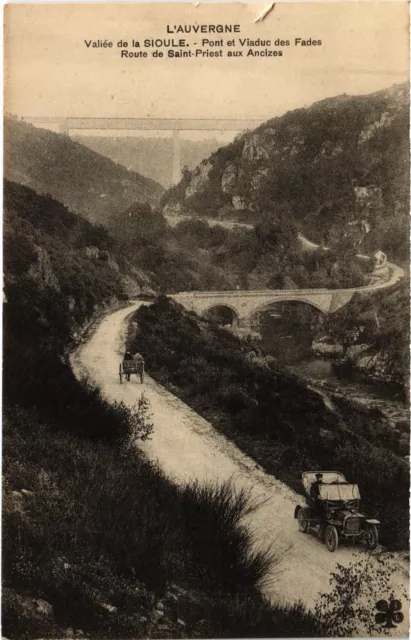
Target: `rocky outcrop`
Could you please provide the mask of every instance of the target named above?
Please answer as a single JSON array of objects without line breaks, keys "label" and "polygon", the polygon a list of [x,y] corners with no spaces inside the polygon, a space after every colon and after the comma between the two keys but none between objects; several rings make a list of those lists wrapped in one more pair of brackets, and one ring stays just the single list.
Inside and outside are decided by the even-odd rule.
[{"label": "rocky outcrop", "polygon": [[392,355],[386,352],[370,353],[369,346],[367,345],[357,345],[347,349],[346,354],[346,359],[353,364],[354,367],[360,371],[374,378],[388,382],[398,382],[393,367]]},{"label": "rocky outcrop", "polygon": [[246,201],[244,197],[238,195],[234,195],[232,198],[232,204],[233,208],[237,211],[243,211],[247,209],[247,205]]},{"label": "rocky outcrop", "polygon": [[277,210],[288,210],[295,223],[315,241],[329,246],[347,236],[365,252],[378,248],[385,250],[380,241],[394,234],[404,254],[408,204],[408,85],[401,85],[367,96],[341,96],[321,101],[308,108],[292,111],[236,138],[233,143],[220,149],[191,172],[186,172],[182,183],[165,195],[164,200],[167,208],[189,209],[198,214],[209,216],[211,207],[216,218],[224,219],[237,212],[242,221],[254,223],[260,219],[261,213],[275,215]]},{"label": "rocky outcrop", "polygon": [[133,276],[139,284],[143,286],[147,286],[150,285],[150,279],[147,274],[146,274],[140,269],[132,265],[128,265],[128,267]]},{"label": "rocky outcrop", "polygon": [[[130,298],[134,298],[143,295],[150,296],[155,296],[155,291],[151,288],[149,278],[144,272],[130,265],[131,276],[126,274],[121,274],[119,265],[107,251],[102,251],[95,247],[85,247],[82,254],[90,260],[103,260],[116,274],[120,274],[124,293]],[[53,270],[52,262],[49,254],[45,248],[40,246],[35,245],[34,247],[37,254],[37,260],[30,266],[28,276],[43,287],[48,287],[60,292],[60,283],[58,278]],[[94,305],[94,312],[97,313],[103,309],[108,308],[118,303],[118,299],[114,295],[111,299],[103,301],[105,303]],[[77,301],[71,294],[67,297],[69,311],[72,313],[76,310],[77,306],[82,304],[81,300]],[[72,328],[73,336],[77,335],[79,330],[77,323],[73,321]]]},{"label": "rocky outcrop", "polygon": [[401,382],[395,370],[395,364],[390,353],[386,352],[373,352],[369,344],[358,344],[345,348],[340,343],[326,342],[314,342],[312,344],[312,351],[317,355],[326,358],[336,359],[350,364],[354,368],[367,376],[389,383],[396,383]]},{"label": "rocky outcrop", "polygon": [[201,192],[207,184],[209,174],[213,167],[212,163],[208,161],[204,161],[196,168],[192,175],[189,186],[185,190],[185,197],[188,198],[198,192]]},{"label": "rocky outcrop", "polygon": [[133,298],[139,296],[141,293],[141,288],[137,282],[125,274],[122,278],[123,287],[125,292],[129,298]]},{"label": "rocky outcrop", "polygon": [[232,194],[233,190],[237,187],[237,166],[233,163],[228,163],[222,175],[221,180],[221,188],[223,193]]},{"label": "rocky outcrop", "polygon": [[163,209],[163,214],[166,216],[171,216],[181,214],[182,208],[182,203],[180,202],[168,202]]},{"label": "rocky outcrop", "polygon": [[315,342],[315,340],[312,344],[312,351],[317,355],[325,357],[341,357],[344,351],[343,346],[338,344],[323,342]]},{"label": "rocky outcrop", "polygon": [[60,287],[58,279],[53,270],[50,256],[46,249],[42,246],[34,245],[34,249],[37,254],[37,260],[31,264],[28,274],[30,278],[31,278],[42,286],[50,287],[60,291]]},{"label": "rocky outcrop", "polygon": [[357,208],[361,211],[362,215],[366,216],[377,210],[382,208],[383,204],[383,195],[382,190],[380,187],[373,185],[369,185],[365,186],[354,186],[355,202]]},{"label": "rocky outcrop", "polygon": [[92,246],[88,246],[83,249],[84,254],[87,258],[91,259],[89,258],[99,259],[100,254],[100,250],[96,247]]},{"label": "rocky outcrop", "polygon": [[264,143],[265,141],[264,137],[257,134],[252,135],[252,136],[245,139],[242,153],[242,157],[246,160],[251,162],[264,159],[269,159],[270,154]]},{"label": "rocky outcrop", "polygon": [[359,139],[358,141],[360,145],[367,141],[371,139],[379,129],[386,127],[390,125],[394,117],[389,112],[385,111],[381,115],[380,119],[374,122],[360,132]]}]

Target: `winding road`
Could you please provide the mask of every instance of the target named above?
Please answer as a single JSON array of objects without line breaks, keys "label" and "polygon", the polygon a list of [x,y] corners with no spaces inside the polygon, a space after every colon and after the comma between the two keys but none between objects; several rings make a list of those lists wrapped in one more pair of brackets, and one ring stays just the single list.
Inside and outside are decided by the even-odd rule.
[{"label": "winding road", "polygon": [[[131,407],[143,392],[150,402],[154,429],[151,439],[138,445],[151,461],[156,461],[167,476],[178,484],[196,480],[206,484],[231,480],[235,486],[244,488],[263,505],[250,517],[248,522],[253,534],[255,548],[265,548],[272,544],[277,554],[284,555],[280,565],[274,568],[264,589],[267,596],[278,601],[290,603],[300,600],[309,608],[313,607],[319,593],[328,590],[330,573],[335,570],[337,562],[346,565],[357,556],[352,548],[342,546],[332,555],[316,537],[300,533],[293,515],[295,506],[302,498],[273,476],[265,473],[261,467],[218,432],[204,419],[147,375],[143,386],[132,376],[131,382],[119,385],[118,366],[124,351],[125,337],[128,316],[144,302],[136,302],[131,306],[107,315],[101,322],[89,340],[72,355],[71,363],[77,378],[85,374],[100,387],[104,395],[111,401],[122,401]],[[406,588],[408,584],[408,564],[401,556],[391,558],[396,568],[393,581],[396,590],[401,586]],[[400,636],[407,636],[407,623],[403,622],[396,630]],[[370,556],[370,562],[377,562],[376,558]]]}]

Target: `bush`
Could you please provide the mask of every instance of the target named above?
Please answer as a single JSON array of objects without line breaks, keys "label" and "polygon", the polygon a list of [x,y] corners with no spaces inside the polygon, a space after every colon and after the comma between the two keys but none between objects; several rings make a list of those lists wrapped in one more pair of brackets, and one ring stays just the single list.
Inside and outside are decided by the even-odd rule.
[{"label": "bush", "polygon": [[[393,629],[384,628],[384,622],[378,622],[375,617],[378,612],[376,606],[379,601],[385,600],[389,603],[398,600],[402,606],[409,600],[405,589],[398,589],[394,584],[393,577],[398,570],[390,554],[384,555],[380,554],[377,562],[371,562],[368,554],[359,552],[357,558],[346,566],[337,563],[336,571],[331,574],[330,584],[331,590],[327,593],[321,595],[315,607],[315,616],[323,626],[325,634],[332,637],[354,637],[360,635],[366,635],[373,638],[377,635],[392,635]],[[405,628],[408,622],[404,621]]]},{"label": "bush", "polygon": [[279,564],[280,560],[272,550],[254,552],[249,531],[241,522],[260,507],[244,489],[236,490],[232,483],[228,482],[221,485],[216,484],[204,486],[194,482],[178,492],[181,504],[182,528],[184,532],[184,541],[192,550],[195,562],[209,568],[201,574],[201,584],[203,588],[207,586],[222,593],[243,594],[252,594],[255,588],[262,588],[269,572]]},{"label": "bush", "polygon": [[139,405],[133,410],[122,403],[111,404],[103,398],[98,388],[85,379],[79,384],[67,363],[51,348],[39,350],[39,345],[31,345],[18,340],[9,333],[4,348],[4,366],[7,373],[4,380],[4,400],[8,406],[19,405],[28,409],[35,408],[40,418],[57,430],[62,429],[97,442],[102,441],[115,446],[127,441],[133,433],[137,437],[144,439],[150,434],[152,426],[149,422],[148,408],[144,399],[140,400]]}]

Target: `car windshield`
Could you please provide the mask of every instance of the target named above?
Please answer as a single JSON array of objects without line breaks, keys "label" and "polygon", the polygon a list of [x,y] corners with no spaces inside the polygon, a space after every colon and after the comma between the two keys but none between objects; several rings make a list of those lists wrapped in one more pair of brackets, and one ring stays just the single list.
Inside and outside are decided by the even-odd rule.
[{"label": "car windshield", "polygon": [[320,498],[324,500],[342,501],[359,500],[360,496],[358,485],[337,483],[335,484],[324,484],[320,485],[319,489],[320,493]]},{"label": "car windshield", "polygon": [[320,473],[321,474],[323,483],[328,484],[338,482],[347,483],[346,479],[342,473],[334,471],[314,471],[310,472],[304,472],[302,475],[302,480],[304,488],[308,495],[310,494],[310,490],[313,482],[316,480],[316,476]]}]

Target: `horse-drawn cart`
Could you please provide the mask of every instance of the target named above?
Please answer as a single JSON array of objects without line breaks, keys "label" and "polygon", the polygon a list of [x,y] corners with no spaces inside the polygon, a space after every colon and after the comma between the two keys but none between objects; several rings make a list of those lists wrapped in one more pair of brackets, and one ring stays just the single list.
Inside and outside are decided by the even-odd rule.
[{"label": "horse-drawn cart", "polygon": [[127,381],[130,381],[131,374],[135,374],[140,377],[141,385],[144,381],[144,360],[124,359],[119,366],[119,372],[120,384],[122,384],[123,378]]}]

